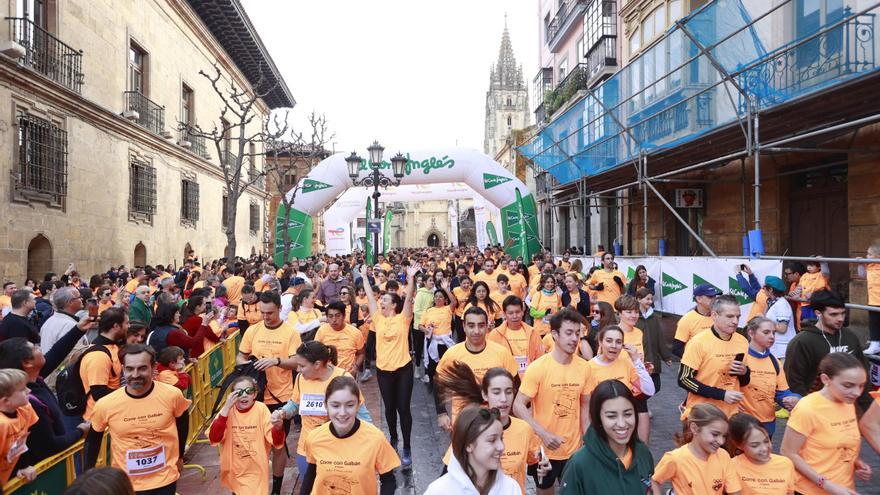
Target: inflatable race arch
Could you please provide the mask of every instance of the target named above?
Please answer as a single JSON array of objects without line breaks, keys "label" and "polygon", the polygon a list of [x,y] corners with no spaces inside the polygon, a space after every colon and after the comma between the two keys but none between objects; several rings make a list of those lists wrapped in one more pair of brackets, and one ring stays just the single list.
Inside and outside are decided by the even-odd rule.
[{"label": "inflatable race arch", "polygon": [[[540,250],[535,199],[523,183],[507,170],[485,154],[471,149],[452,148],[438,151],[415,151],[407,154],[407,161],[401,186],[422,186],[417,188],[401,187],[399,200],[455,199],[473,195],[476,205],[482,199],[491,207],[498,210],[501,221],[501,242],[506,252],[515,256]],[[348,208],[360,208],[358,213],[366,211],[361,206],[372,193],[372,188],[354,187],[348,171],[344,153],[337,153],[322,161],[298,183],[289,218],[284,203],[279,204],[275,225],[274,260],[280,266],[284,249],[283,229],[287,228],[290,244],[289,257],[303,258],[312,255],[311,248],[313,217],[340,200],[344,192]],[[332,235],[349,235],[349,224],[353,218],[351,213],[332,214],[346,210],[343,204],[340,208],[329,208],[324,215],[325,230]],[[390,161],[382,161],[381,170],[387,177],[394,178]],[[371,170],[365,159],[360,166],[361,177]],[[380,201],[393,201],[393,195],[384,193]],[[296,188],[286,193],[290,199]],[[413,194],[413,190],[421,190],[422,194]]]}]

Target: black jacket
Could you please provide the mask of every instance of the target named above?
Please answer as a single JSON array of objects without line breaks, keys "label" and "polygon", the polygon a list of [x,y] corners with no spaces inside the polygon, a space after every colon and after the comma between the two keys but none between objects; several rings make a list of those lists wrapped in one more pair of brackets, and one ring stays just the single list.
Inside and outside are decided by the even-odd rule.
[{"label": "black jacket", "polygon": [[661,323],[661,318],[658,312],[654,311],[646,318],[640,311],[640,317],[636,325],[643,333],[643,339],[645,355],[645,361],[654,364],[654,374],[660,374],[662,370],[662,363],[668,360],[672,360],[673,356],[662,332]]},{"label": "black jacket", "polygon": [[13,313],[8,313],[0,323],[0,342],[7,339],[18,337],[26,338],[30,342],[34,344],[39,344],[40,340],[40,334],[27,317],[19,316]]},{"label": "black jacket", "polygon": [[84,334],[78,327],[74,327],[59,340],[45,355],[45,364],[40,371],[38,379],[27,384],[30,389],[29,401],[37,415],[39,421],[31,427],[27,442],[28,451],[22,454],[17,464],[18,468],[34,465],[39,462],[66,449],[83,437],[82,431],[78,429],[67,430],[62,418],[62,413],[56,397],[43,379],[54,371],[64,360]]},{"label": "black jacket", "polygon": [[[804,326],[801,331],[788,343],[784,365],[784,369],[790,390],[803,396],[822,387],[818,381],[818,369],[820,361],[831,352],[846,352],[856,357],[860,362],[865,363],[861,344],[858,338],[851,330],[844,328],[835,333],[823,332],[812,323]],[[864,394],[863,398],[859,400],[860,405],[864,405],[863,399],[868,396]]]},{"label": "black jacket", "polygon": [[[591,316],[590,297],[588,293],[582,289],[578,289],[580,297],[580,300],[576,308],[579,313],[585,318],[589,320]],[[572,299],[571,295],[564,286],[562,290],[561,302],[563,307],[569,307]]]}]

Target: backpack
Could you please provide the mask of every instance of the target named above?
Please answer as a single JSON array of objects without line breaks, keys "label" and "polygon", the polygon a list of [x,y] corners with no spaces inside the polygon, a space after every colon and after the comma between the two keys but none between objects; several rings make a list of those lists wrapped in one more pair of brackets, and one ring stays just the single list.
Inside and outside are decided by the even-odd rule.
[{"label": "backpack", "polygon": [[[85,411],[88,398],[88,391],[86,391],[80,373],[81,363],[84,356],[88,353],[98,351],[103,352],[112,359],[111,351],[105,346],[100,344],[96,344],[83,351],[71,366],[68,366],[58,373],[55,384],[57,396],[60,408],[63,414],[67,416],[81,416]],[[111,367],[111,375],[116,376],[115,371]]]},{"label": "backpack", "polygon": [[253,366],[257,359],[252,355],[248,363],[241,364],[237,364],[233,370],[223,381],[220,385],[217,397],[211,411],[210,417],[214,417],[220,407],[221,401],[224,401],[227,389],[239,378],[245,376],[249,377],[255,380],[257,384],[257,400],[262,402],[264,393],[268,391],[270,396],[279,404],[283,404],[284,402],[275,397],[273,393],[267,389],[267,380],[265,372],[258,370]]}]

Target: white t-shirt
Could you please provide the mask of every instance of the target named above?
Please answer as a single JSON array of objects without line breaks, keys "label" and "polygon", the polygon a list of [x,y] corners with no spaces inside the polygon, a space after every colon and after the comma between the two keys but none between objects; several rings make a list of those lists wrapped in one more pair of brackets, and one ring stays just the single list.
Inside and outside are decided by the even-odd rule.
[{"label": "white t-shirt", "polygon": [[773,355],[778,359],[784,359],[788,343],[796,336],[795,321],[790,305],[786,299],[779,297],[768,309],[766,313],[766,317],[775,323],[787,323],[788,327],[784,334],[780,333],[775,333],[775,341],[770,350]]}]

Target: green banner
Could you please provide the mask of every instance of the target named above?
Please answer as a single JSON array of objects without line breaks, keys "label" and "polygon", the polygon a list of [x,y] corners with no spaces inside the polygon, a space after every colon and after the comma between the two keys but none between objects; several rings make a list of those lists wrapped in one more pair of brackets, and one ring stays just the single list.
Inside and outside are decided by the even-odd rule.
[{"label": "green banner", "polygon": [[[537,207],[533,196],[529,194],[520,201],[514,201],[501,209],[502,232],[508,237],[505,241],[505,252],[512,256],[521,256],[523,251],[521,243],[522,233],[522,228],[521,224],[525,226],[527,247],[528,253],[535,253],[540,249],[541,245],[537,234],[538,230],[537,219]],[[519,211],[522,207],[522,217]],[[529,259],[524,261],[529,264]],[[524,221],[519,220],[524,217]]]},{"label": "green banner", "polygon": [[279,204],[275,227],[275,242],[273,256],[276,266],[282,266],[284,258],[284,232],[286,227],[289,239],[288,259],[294,257],[302,259],[311,255],[311,247],[312,217],[294,208],[289,209],[289,217],[287,208],[283,204]]},{"label": "green banner", "polygon": [[[373,266],[375,262],[373,254],[372,242],[373,234],[369,232],[369,229],[367,228],[365,236],[365,260],[367,265]],[[367,198],[365,222],[369,222],[369,220],[372,216],[371,215],[372,210],[371,207],[371,198]]]},{"label": "green banner", "polygon": [[490,245],[497,245],[498,243],[497,233],[493,223],[490,219],[486,225],[487,233]]},{"label": "green banner", "polygon": [[383,254],[387,259],[390,243],[391,237],[390,226],[391,228],[392,213],[391,209],[387,209],[384,217],[383,228]]},{"label": "green banner", "polygon": [[10,495],[44,495],[60,493],[61,488],[68,486],[66,462],[73,462],[72,457],[67,461],[61,461],[39,474],[35,480],[11,492]]},{"label": "green banner", "polygon": [[222,347],[215,347],[209,356],[209,362],[208,362],[210,382],[213,387],[218,387],[223,381],[224,377],[223,356]]}]

